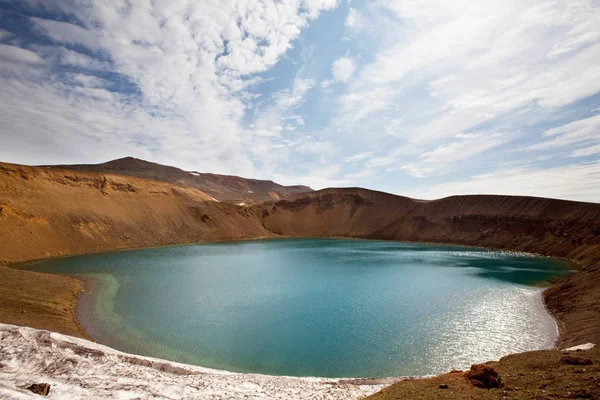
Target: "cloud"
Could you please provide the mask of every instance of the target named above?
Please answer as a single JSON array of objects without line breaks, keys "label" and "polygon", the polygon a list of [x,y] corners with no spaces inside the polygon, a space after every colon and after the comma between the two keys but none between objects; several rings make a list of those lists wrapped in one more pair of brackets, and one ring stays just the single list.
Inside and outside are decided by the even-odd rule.
[{"label": "cloud", "polygon": [[459,194],[504,194],[548,197],[593,202],[598,202],[598,187],[600,187],[600,162],[585,164],[579,164],[543,169],[521,167],[492,173],[472,176],[469,180],[446,183],[432,186],[419,190],[413,190],[412,195],[418,198],[433,199]]},{"label": "cloud", "polygon": [[330,87],[333,83],[334,82],[333,79],[326,79],[322,81],[321,81],[320,85],[321,89],[325,90],[329,90]]},{"label": "cloud", "polygon": [[531,150],[539,150],[562,146],[565,146],[587,142],[600,142],[600,114],[589,118],[579,120],[563,125],[546,130],[542,136],[549,139],[532,146]]},{"label": "cloud", "polygon": [[6,30],[0,29],[0,41],[10,37],[12,34]]},{"label": "cloud", "polygon": [[[337,0],[309,0],[278,3],[267,1],[243,1],[238,3],[174,0],[169,2],[129,2],[125,8],[113,2],[97,2],[69,7],[37,1],[27,1],[27,7],[46,18],[31,15],[32,35],[43,35],[47,39],[32,46],[50,63],[44,67],[45,78],[34,79],[15,69],[15,76],[3,77],[0,110],[3,120],[2,138],[21,132],[11,151],[0,150],[0,157],[8,161],[29,163],[48,162],[94,162],[127,155],[134,155],[192,170],[255,175],[260,170],[267,174],[272,166],[260,158],[274,142],[263,131],[278,136],[288,110],[294,109],[314,83],[311,79],[296,79],[290,88],[274,96],[275,107],[256,101],[250,89],[260,81],[259,74],[272,68],[290,48],[302,30],[323,11],[336,7]],[[32,63],[40,60],[32,51],[8,45],[0,49],[4,56]],[[263,121],[265,126],[249,130],[246,125],[248,114],[255,114],[254,123]],[[62,68],[84,68],[80,75],[65,74]],[[59,13],[48,17],[49,11]]]},{"label": "cloud", "polygon": [[[381,24],[379,18],[382,13],[368,10],[382,10],[395,16],[396,25],[385,24],[383,28],[390,31],[385,35],[396,39],[379,46],[373,61],[362,67],[360,73],[340,100],[340,112],[336,120],[338,126],[350,132],[360,132],[369,127],[371,131],[385,132],[383,124],[393,116],[404,121],[393,133],[409,142],[425,143],[453,136],[525,107],[536,105],[545,109],[549,115],[552,108],[563,106],[600,91],[600,64],[594,61],[600,58],[600,44],[595,39],[597,31],[595,22],[600,15],[600,9],[588,0],[575,0],[571,2],[525,2],[510,0],[501,4],[491,1],[473,3],[465,0],[454,2],[409,0],[404,2],[380,1],[360,15],[373,31]],[[570,43],[573,37],[582,38],[571,50],[549,59],[547,55],[561,43]]]},{"label": "cloud", "polygon": [[362,161],[368,159],[373,155],[373,154],[372,150],[368,152],[364,152],[355,154],[351,156],[345,157],[342,162],[350,162],[352,163]]},{"label": "cloud", "polygon": [[570,157],[585,157],[595,155],[600,155],[600,144],[596,145],[584,148],[574,151],[570,154]]},{"label": "cloud", "polygon": [[335,61],[332,65],[332,72],[333,80],[339,82],[348,82],[354,73],[356,69],[355,63],[353,59],[348,57],[342,57]]},{"label": "cloud", "polygon": [[356,9],[351,7],[345,20],[345,26],[350,29],[356,28],[358,26],[359,22],[359,18],[358,13]]},{"label": "cloud", "polygon": [[92,31],[70,23],[44,19],[36,17],[30,19],[38,31],[48,36],[57,42],[73,44],[81,44],[93,50],[98,50],[100,47],[100,38]]},{"label": "cloud", "polygon": [[580,168],[598,155],[598,116],[592,116],[600,104],[600,41],[598,23],[600,8],[595,0],[549,1],[544,0],[468,1],[378,0],[352,3],[346,15],[342,9],[313,24],[322,12],[336,8],[340,0],[293,0],[282,2],[260,0],[222,1],[86,2],[25,0],[17,5],[22,18],[13,20],[1,14],[2,27],[12,32],[0,31],[0,87],[0,140],[12,145],[0,149],[0,160],[27,163],[96,162],[131,155],[188,169],[300,182],[305,178],[314,186],[360,184],[393,191],[400,187],[407,190],[445,180],[472,185],[458,188],[487,188],[485,181],[473,176],[472,169],[499,182],[515,182],[509,171],[528,173],[551,180],[550,173],[561,174],[557,166]]},{"label": "cloud", "polygon": [[29,50],[10,45],[0,44],[0,57],[8,61],[25,63],[32,64],[36,64],[42,61],[41,57],[36,53]]},{"label": "cloud", "polygon": [[451,169],[455,168],[457,163],[462,162],[496,147],[506,143],[510,140],[508,135],[500,133],[478,133],[462,134],[457,135],[454,140],[447,144],[439,146],[430,151],[425,152],[421,154],[418,161],[414,163],[402,166],[401,169],[405,170],[415,177],[424,177],[438,171],[442,170],[447,173]]},{"label": "cloud", "polygon": [[344,178],[335,178],[340,175],[341,167],[337,165],[318,165],[310,169],[306,174],[300,175],[293,175],[275,174],[274,176],[276,181],[285,185],[293,185],[300,184],[307,185],[316,190],[329,187],[340,187],[350,184],[352,180]]}]

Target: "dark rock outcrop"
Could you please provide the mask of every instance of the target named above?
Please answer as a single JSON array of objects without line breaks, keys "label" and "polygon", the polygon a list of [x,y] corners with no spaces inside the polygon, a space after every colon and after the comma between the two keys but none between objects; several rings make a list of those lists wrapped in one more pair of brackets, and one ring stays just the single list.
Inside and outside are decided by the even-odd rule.
[{"label": "dark rock outcrop", "polygon": [[594,363],[589,359],[572,356],[566,356],[561,358],[561,363],[571,365],[591,365]]},{"label": "dark rock outcrop", "polygon": [[492,368],[483,364],[473,364],[470,370],[465,373],[465,378],[474,386],[480,388],[488,389],[493,388],[498,388],[500,385],[500,379],[498,373]]},{"label": "dark rock outcrop", "polygon": [[38,395],[46,396],[48,395],[50,391],[51,385],[46,383],[36,383],[31,385],[27,388],[27,389]]}]

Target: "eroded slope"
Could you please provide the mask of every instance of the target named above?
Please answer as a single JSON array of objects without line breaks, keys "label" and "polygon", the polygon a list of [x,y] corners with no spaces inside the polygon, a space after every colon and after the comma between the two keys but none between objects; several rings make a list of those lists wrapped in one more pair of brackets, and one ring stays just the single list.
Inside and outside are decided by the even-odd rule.
[{"label": "eroded slope", "polygon": [[131,157],[127,157],[100,164],[67,165],[59,166],[52,166],[52,168],[58,168],[136,177],[161,181],[178,185],[183,185],[196,188],[206,193],[215,199],[236,204],[258,202],[268,200],[276,200],[300,193],[313,191],[308,186],[288,186],[280,185],[272,181],[244,178],[236,176],[223,175],[193,171],[185,171],[174,167],[162,165]]}]

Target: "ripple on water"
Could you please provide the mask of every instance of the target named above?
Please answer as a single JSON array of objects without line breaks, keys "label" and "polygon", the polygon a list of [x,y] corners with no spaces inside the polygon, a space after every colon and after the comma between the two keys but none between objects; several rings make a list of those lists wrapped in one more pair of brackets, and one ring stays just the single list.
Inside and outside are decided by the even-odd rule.
[{"label": "ripple on water", "polygon": [[565,271],[561,264],[550,259],[468,248],[407,243],[352,240],[310,239],[289,239],[167,247],[57,259],[33,265],[32,269],[83,276],[91,282],[80,303],[80,316],[85,329],[97,340],[121,350],[219,369],[282,375],[342,377],[359,377],[433,374],[500,357],[511,352],[551,347],[556,339],[556,326],[541,302],[541,290],[533,285]]}]

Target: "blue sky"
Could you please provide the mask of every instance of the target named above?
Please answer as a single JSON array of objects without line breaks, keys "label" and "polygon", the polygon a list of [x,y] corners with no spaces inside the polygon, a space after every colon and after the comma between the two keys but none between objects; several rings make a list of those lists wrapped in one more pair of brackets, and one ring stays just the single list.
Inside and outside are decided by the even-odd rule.
[{"label": "blue sky", "polygon": [[283,184],[307,184],[315,188],[334,186],[361,186],[429,200],[454,194],[485,193],[517,194],[600,202],[600,4],[595,0],[544,1],[390,0],[356,1],[335,0],[259,1],[118,0],[103,2],[76,0],[0,0],[0,160],[24,164],[97,163],[128,155],[190,170],[271,179]]}]

